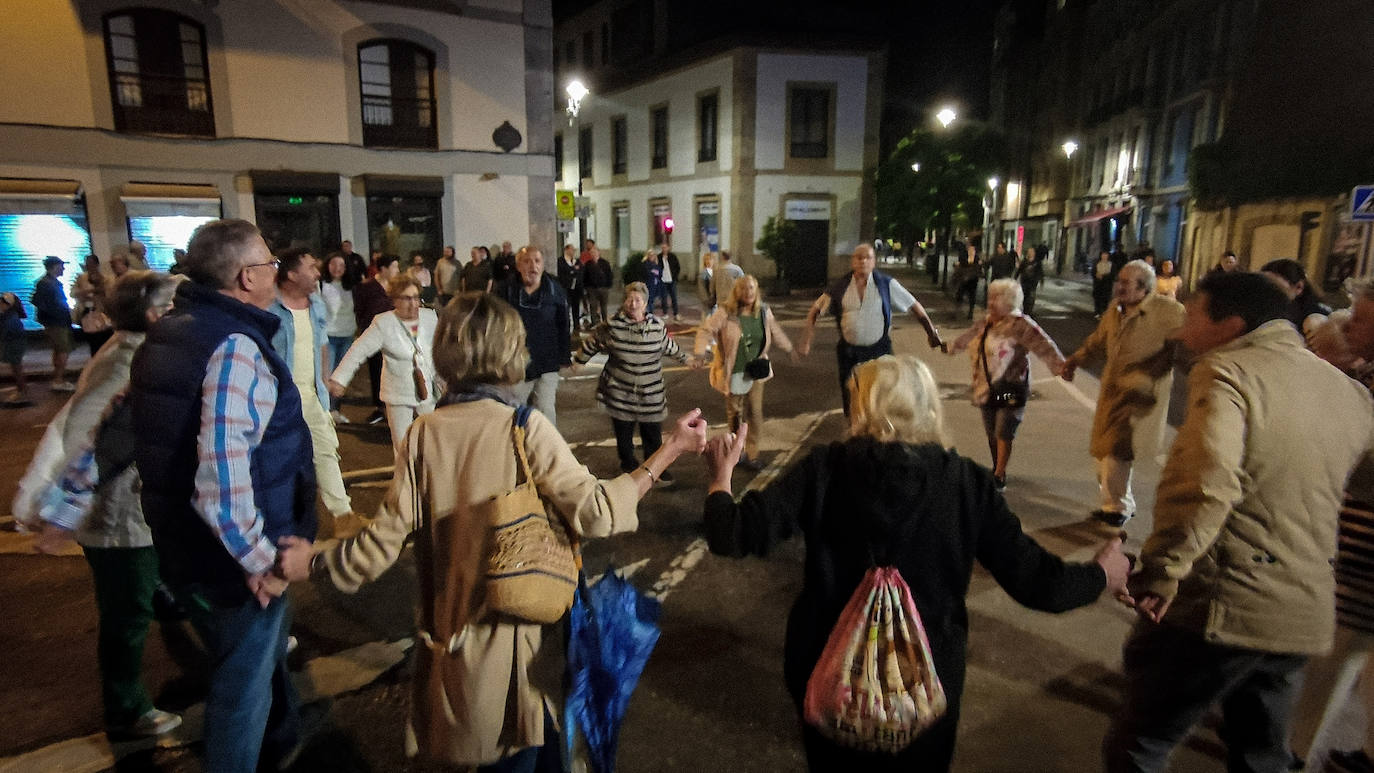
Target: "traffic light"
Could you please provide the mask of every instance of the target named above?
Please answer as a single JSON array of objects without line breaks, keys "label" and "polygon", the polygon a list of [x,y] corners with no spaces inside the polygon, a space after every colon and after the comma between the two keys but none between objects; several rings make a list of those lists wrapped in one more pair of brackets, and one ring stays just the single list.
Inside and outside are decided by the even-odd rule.
[{"label": "traffic light", "polygon": [[663,229],[666,235],[672,235],[675,225],[674,220],[670,217],[666,217],[663,222]]}]

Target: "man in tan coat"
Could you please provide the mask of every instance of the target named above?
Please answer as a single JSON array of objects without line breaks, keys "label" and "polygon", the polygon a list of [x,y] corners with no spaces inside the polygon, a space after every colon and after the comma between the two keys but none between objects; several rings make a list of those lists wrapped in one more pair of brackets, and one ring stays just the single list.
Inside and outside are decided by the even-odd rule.
[{"label": "man in tan coat", "polygon": [[1260,274],[1234,272],[1204,278],[1177,338],[1197,356],[1189,381],[1187,416],[1174,444],[1157,492],[1154,531],[1146,542],[1126,602],[1134,603],[1141,617],[1123,650],[1127,698],[1103,744],[1107,772],[1164,770],[1171,750],[1216,701],[1221,703],[1230,770],[1285,771],[1289,763],[1288,726],[1301,670],[1308,656],[1330,649],[1334,627],[1334,561],[1338,510],[1349,472],[1374,444],[1374,405],[1367,390],[1309,352],[1284,314],[1286,295]]},{"label": "man in tan coat", "polygon": [[1073,355],[1065,360],[1059,375],[1071,382],[1080,363],[1105,358],[1090,445],[1099,485],[1099,506],[1091,515],[1118,528],[1134,515],[1135,504],[1131,489],[1135,428],[1170,393],[1175,348],[1168,338],[1183,325],[1184,309],[1176,300],[1154,293],[1155,273],[1146,262],[1137,259],[1123,266],[1113,287],[1113,301],[1095,330]]}]

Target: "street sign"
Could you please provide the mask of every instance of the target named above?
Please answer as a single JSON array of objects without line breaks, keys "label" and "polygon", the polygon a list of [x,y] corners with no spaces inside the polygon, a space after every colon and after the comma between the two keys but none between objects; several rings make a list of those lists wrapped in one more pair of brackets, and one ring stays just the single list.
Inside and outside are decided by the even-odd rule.
[{"label": "street sign", "polygon": [[565,220],[561,219],[556,221],[557,228],[557,232],[562,233],[573,233],[575,224],[574,220]]},{"label": "street sign", "polygon": [[1351,220],[1358,221],[1374,221],[1374,185],[1361,185],[1354,188],[1352,192],[1351,203]]},{"label": "street sign", "polygon": [[557,218],[561,220],[571,220],[575,218],[575,212],[574,195],[572,191],[564,190],[556,190],[556,208]]}]

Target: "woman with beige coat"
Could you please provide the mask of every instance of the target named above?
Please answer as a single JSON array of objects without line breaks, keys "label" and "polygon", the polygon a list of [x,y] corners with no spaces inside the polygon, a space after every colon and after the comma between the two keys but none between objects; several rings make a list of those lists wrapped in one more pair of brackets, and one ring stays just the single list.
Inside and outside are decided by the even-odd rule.
[{"label": "woman with beige coat", "polygon": [[771,366],[767,377],[753,378],[746,371],[746,365],[759,358],[767,358],[774,342],[796,359],[793,344],[777,322],[770,308],[761,300],[758,281],[751,274],[734,281],[730,296],[699,326],[693,351],[701,359],[714,348],[716,353],[709,370],[710,385],[725,395],[727,418],[731,431],[736,431],[742,422],[750,425],[744,457],[739,465],[754,471],[763,468],[758,456],[759,443],[763,435],[763,384],[773,376]]},{"label": "woman with beige coat", "polygon": [[[506,302],[483,292],[458,294],[441,312],[434,340],[434,366],[450,387],[436,411],[418,417],[404,436],[389,490],[374,522],[364,532],[325,551],[314,562],[327,566],[335,586],[348,593],[383,574],[394,562],[413,533],[420,579],[420,614],[413,700],[405,738],[407,755],[489,771],[531,771],[559,757],[558,727],[566,662],[561,624],[541,625],[491,613],[486,607],[484,573],[489,526],[481,515],[483,503],[516,487],[518,463],[511,436],[517,402],[511,387],[523,380],[527,354],[522,318]],[[705,444],[705,424],[695,409],[682,416],[662,447],[631,473],[599,481],[576,458],[555,427],[539,411],[529,413],[525,441],[531,479],[551,511],[579,538],[601,537],[638,528],[637,502],[681,453],[700,453]]]}]

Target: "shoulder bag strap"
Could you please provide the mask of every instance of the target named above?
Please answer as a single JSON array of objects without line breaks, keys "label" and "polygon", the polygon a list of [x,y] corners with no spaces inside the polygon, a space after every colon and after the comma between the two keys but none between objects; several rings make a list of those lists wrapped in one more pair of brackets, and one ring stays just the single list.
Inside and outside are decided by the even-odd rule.
[{"label": "shoulder bag strap", "polygon": [[760,357],[764,356],[767,347],[768,335],[767,327],[768,311],[768,306],[760,301],[760,320],[762,328],[762,337],[759,352]]},{"label": "shoulder bag strap", "polygon": [[[518,478],[523,477],[524,485],[533,487],[532,475],[525,444],[526,426],[532,409],[527,405],[519,405],[514,411],[512,428],[514,445],[519,465],[517,473]],[[518,479],[516,485],[521,485]]]},{"label": "shoulder bag strap", "polygon": [[990,327],[990,325],[985,318],[984,323],[984,330],[979,341],[979,352],[981,361],[989,387],[992,385],[992,379],[986,356],[986,342]]}]

